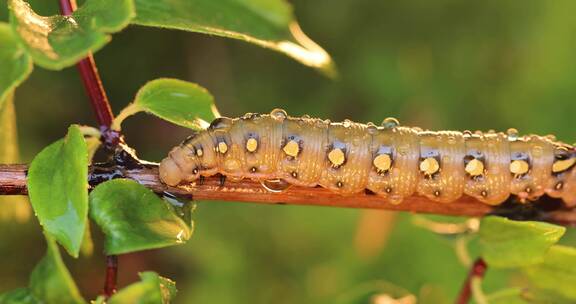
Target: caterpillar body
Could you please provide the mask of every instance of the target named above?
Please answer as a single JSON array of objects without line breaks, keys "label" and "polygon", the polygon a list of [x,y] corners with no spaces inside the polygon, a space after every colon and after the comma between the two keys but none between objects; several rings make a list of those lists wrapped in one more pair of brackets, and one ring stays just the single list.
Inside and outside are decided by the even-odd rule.
[{"label": "caterpillar body", "polygon": [[393,203],[399,203],[406,197],[417,193],[437,202],[451,202],[466,194],[488,204],[497,205],[507,200],[510,195],[516,195],[523,201],[536,199],[544,194],[561,199],[567,204],[576,204],[576,149],[549,136],[519,136],[513,128],[506,133],[487,132],[425,131],[418,128],[400,126],[395,119],[387,119],[380,125],[355,123],[348,120],[336,123],[316,118],[288,116],[284,110],[276,109],[269,114],[247,114],[239,118],[216,118],[207,129],[191,136],[172,150],[160,165],[160,177],[163,182],[172,186],[185,182],[190,183],[202,176],[209,176],[219,173],[234,180],[248,178],[261,181],[281,178],[290,184],[308,187],[321,186],[342,195],[350,195],[367,189]]}]

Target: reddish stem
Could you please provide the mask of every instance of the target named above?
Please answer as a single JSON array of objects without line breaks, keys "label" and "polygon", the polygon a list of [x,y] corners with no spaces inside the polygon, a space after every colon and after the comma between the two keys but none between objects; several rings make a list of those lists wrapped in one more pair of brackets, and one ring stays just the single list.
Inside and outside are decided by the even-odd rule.
[{"label": "reddish stem", "polygon": [[106,256],[106,276],[104,288],[104,295],[108,298],[116,292],[117,281],[118,263],[118,258],[116,255]]},{"label": "reddish stem", "polygon": [[[93,56],[90,52],[87,57],[77,62],[77,68],[81,76],[85,88],[88,95],[102,133],[105,142],[109,144],[116,145],[118,141],[118,133],[110,131],[110,126],[113,122],[114,118],[105,90],[103,86],[94,60]],[[66,0],[60,0],[60,7],[62,15],[71,15],[76,8],[76,1]]]},{"label": "reddish stem", "polygon": [[483,278],[488,266],[482,258],[477,258],[473,264],[461,290],[458,298],[455,304],[465,304],[469,303],[472,293],[472,282],[473,278]]},{"label": "reddish stem", "polygon": [[[88,95],[102,133],[102,138],[105,144],[108,148],[117,146],[121,138],[119,133],[110,129],[112,123],[114,118],[107,96],[97,69],[93,56],[90,52],[85,59],[80,60],[77,64],[77,68],[81,76],[85,88]],[[110,297],[116,291],[118,260],[116,255],[107,256],[106,277],[104,287],[104,293],[106,297]],[[77,7],[75,0],[59,0],[62,15],[71,15]]]}]

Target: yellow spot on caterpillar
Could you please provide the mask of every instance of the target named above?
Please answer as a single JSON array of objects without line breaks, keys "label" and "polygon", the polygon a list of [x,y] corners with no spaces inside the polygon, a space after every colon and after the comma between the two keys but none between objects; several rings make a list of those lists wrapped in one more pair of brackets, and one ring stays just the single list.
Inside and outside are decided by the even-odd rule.
[{"label": "yellow spot on caterpillar", "polygon": [[300,150],[299,144],[295,141],[294,140],[290,140],[283,148],[283,150],[287,156],[295,157],[299,154]]},{"label": "yellow spot on caterpillar", "polygon": [[254,152],[257,150],[258,146],[258,141],[254,138],[249,138],[246,142],[246,148],[248,152]]},{"label": "yellow spot on caterpillar", "polygon": [[554,173],[558,173],[566,170],[573,166],[576,162],[576,158],[574,157],[571,158],[562,160],[558,160],[553,163],[552,168],[552,172]]},{"label": "yellow spot on caterpillar", "polygon": [[374,166],[380,174],[387,171],[391,168],[392,162],[390,155],[386,154],[380,154],[374,158],[373,163]]},{"label": "yellow spot on caterpillar", "polygon": [[223,142],[219,142],[217,146],[217,151],[221,153],[221,154],[225,154],[228,150],[228,147],[226,143],[222,141]]},{"label": "yellow spot on caterpillar", "polygon": [[529,170],[529,163],[524,160],[515,160],[511,162],[509,168],[511,173],[518,175],[526,174]]},{"label": "yellow spot on caterpillar", "polygon": [[465,171],[471,176],[473,177],[483,175],[484,171],[484,166],[483,162],[477,159],[473,159],[467,163],[465,167]]},{"label": "yellow spot on caterpillar", "polygon": [[200,157],[204,156],[203,155],[203,150],[200,148],[199,147],[196,151],[196,155]]},{"label": "yellow spot on caterpillar", "polygon": [[440,166],[438,162],[435,158],[431,157],[428,157],[420,162],[419,168],[421,172],[425,174],[430,176],[438,172],[440,168]]},{"label": "yellow spot on caterpillar", "polygon": [[340,149],[339,148],[335,148],[328,153],[328,158],[334,167],[338,167],[345,163],[345,156],[344,152]]}]

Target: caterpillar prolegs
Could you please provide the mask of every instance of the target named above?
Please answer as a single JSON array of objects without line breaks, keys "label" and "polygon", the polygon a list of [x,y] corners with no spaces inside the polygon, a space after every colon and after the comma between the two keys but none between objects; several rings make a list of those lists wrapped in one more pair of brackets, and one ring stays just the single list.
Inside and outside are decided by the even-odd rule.
[{"label": "caterpillar prolegs", "polygon": [[173,149],[160,165],[160,177],[163,182],[172,186],[185,182],[193,182],[201,176],[210,176],[218,173],[234,179],[250,178],[256,180],[282,179],[293,185],[312,187],[319,185],[342,195],[348,195],[368,190],[384,197],[393,203],[400,203],[404,198],[417,193],[437,202],[451,202],[466,194],[487,204],[496,205],[502,203],[512,194],[523,200],[534,200],[544,194],[561,199],[568,204],[576,204],[576,149],[549,136],[519,136],[513,128],[506,133],[487,132],[425,131],[418,128],[400,126],[395,119],[385,119],[381,126],[348,121],[336,122],[307,117],[290,117],[282,109],[275,109],[269,114],[247,114],[239,118],[217,118],[208,128],[189,137],[181,144]]}]

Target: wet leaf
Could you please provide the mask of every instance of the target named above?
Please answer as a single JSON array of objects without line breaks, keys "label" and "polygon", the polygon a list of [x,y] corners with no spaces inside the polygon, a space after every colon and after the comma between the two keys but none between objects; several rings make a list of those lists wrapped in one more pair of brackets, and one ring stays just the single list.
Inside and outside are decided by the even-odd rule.
[{"label": "wet leaf", "polygon": [[48,246],[46,255],[35,268],[31,275],[30,279],[29,288],[32,294],[35,298],[40,300],[40,303],[85,303],[77,287],[63,261],[56,242],[49,237],[47,237]]},{"label": "wet leaf", "polygon": [[188,240],[192,234],[192,224],[186,222],[176,214],[176,210],[167,202],[157,197],[155,193],[134,181],[126,179],[116,179],[101,184],[94,189],[90,195],[90,216],[101,228],[105,235],[105,251],[108,255],[119,254],[180,244]]},{"label": "wet leaf", "polygon": [[28,187],[30,200],[37,216],[45,231],[56,239],[73,256],[77,258],[86,227],[88,208],[88,184],[87,179],[88,169],[87,146],[77,125],[71,125],[66,137],[48,146],[37,155],[31,163],[28,175]]},{"label": "wet leaf", "polygon": [[0,21],[0,104],[0,108],[2,108],[3,104],[13,92],[13,89],[25,80],[31,72],[33,68],[31,58],[22,47],[10,28],[9,24]]},{"label": "wet leaf", "polygon": [[502,217],[494,216],[489,216],[482,219],[480,230],[481,255],[490,267],[503,268],[511,268],[536,264],[542,261],[549,248],[557,242],[565,232],[565,228],[560,226],[541,222],[529,221],[513,221]]},{"label": "wet leaf", "polygon": [[152,304],[161,303],[170,303],[170,300],[173,299],[177,292],[175,284],[172,280],[159,276],[153,272],[144,272],[139,274],[141,281],[130,285],[119,291],[109,299],[108,304],[135,303],[144,304],[148,303]]},{"label": "wet leaf", "polygon": [[530,280],[531,284],[538,288],[548,291],[550,294],[557,293],[559,298],[565,298],[573,301],[576,300],[576,289],[573,287],[576,280],[576,248],[556,245],[551,247],[545,256],[542,263],[525,268],[524,270]]},{"label": "wet leaf", "polygon": [[326,52],[303,33],[295,20],[292,9],[288,2],[283,0],[223,0],[219,1],[207,0],[135,0],[137,17],[131,22],[142,25],[183,30],[208,34],[242,40],[251,43],[283,53],[297,60],[306,65],[319,69],[329,75],[333,75],[335,72],[331,58]]},{"label": "wet leaf", "polygon": [[58,70],[74,64],[91,52],[97,51],[110,41],[110,33],[118,32],[126,26],[134,15],[133,0],[88,0],[70,16],[57,15],[48,17],[41,16],[35,13],[26,1],[20,0],[8,0],[11,13],[10,19],[14,30],[32,57],[35,63],[45,68]]},{"label": "wet leaf", "polygon": [[194,83],[184,81],[175,79],[161,78],[146,83],[138,92],[134,101],[119,114],[114,123],[113,128],[119,129],[122,122],[125,118],[139,112],[147,112],[178,125],[193,129],[197,129],[202,128],[205,121],[210,121],[219,115],[214,103],[214,99],[207,90]]}]

